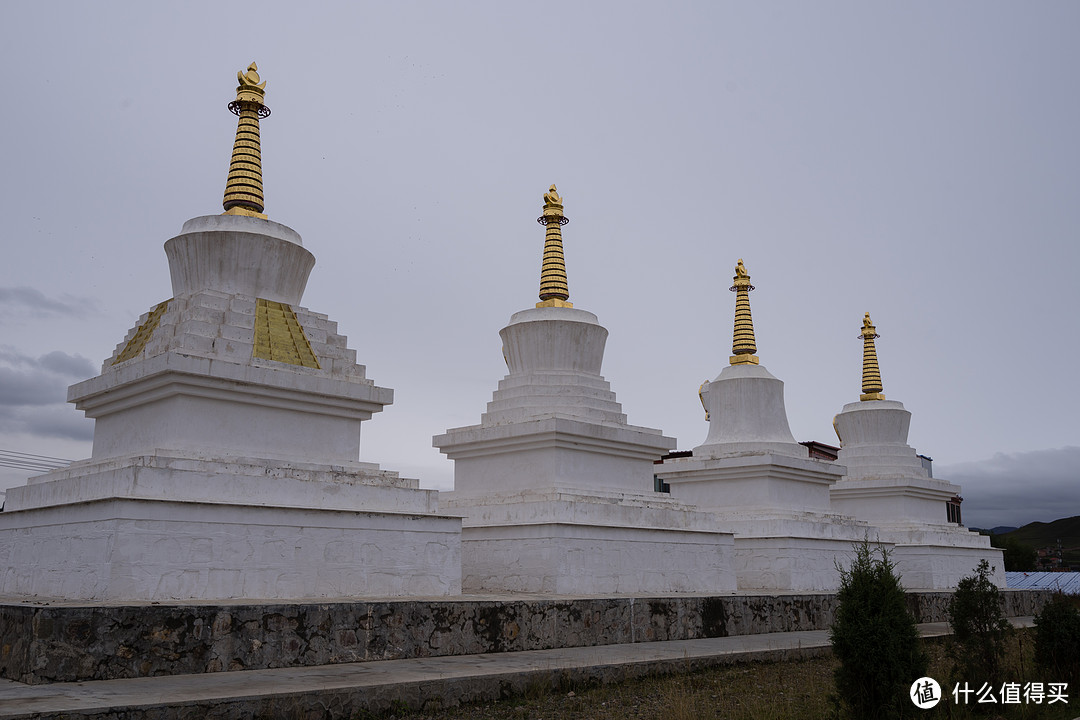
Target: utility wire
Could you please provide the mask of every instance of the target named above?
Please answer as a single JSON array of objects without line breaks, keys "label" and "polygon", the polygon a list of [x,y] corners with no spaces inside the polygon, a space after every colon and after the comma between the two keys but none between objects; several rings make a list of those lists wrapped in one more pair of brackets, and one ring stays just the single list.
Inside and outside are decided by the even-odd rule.
[{"label": "utility wire", "polygon": [[10,450],[0,449],[0,467],[6,467],[18,469],[44,472],[68,466],[73,461],[71,460]]}]

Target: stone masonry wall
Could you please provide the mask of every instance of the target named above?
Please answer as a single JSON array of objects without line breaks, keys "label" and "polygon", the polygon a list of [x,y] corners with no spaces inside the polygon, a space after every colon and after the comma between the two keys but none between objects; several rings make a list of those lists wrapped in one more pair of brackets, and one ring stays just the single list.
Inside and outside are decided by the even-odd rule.
[{"label": "stone masonry wall", "polygon": [[[327,664],[415,657],[484,653],[699,638],[828,628],[835,613],[835,595],[821,593],[796,595],[684,596],[649,598],[532,599],[526,600],[407,600],[378,602],[227,605],[36,606],[28,604],[0,604],[0,676],[27,683],[91,680]],[[949,593],[909,593],[908,604],[918,622],[944,621]],[[1034,615],[1048,599],[1049,592],[1005,591],[1007,615]]]}]

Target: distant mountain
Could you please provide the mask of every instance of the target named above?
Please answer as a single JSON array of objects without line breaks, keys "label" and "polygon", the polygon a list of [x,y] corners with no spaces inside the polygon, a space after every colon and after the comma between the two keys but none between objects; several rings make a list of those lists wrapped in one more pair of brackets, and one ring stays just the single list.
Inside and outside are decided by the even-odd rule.
[{"label": "distant mountain", "polygon": [[989,534],[998,535],[1003,534],[1017,530],[1018,528],[1014,526],[998,526],[989,529],[971,526],[967,528],[970,531],[979,533],[984,535]]},{"label": "distant mountain", "polygon": [[1056,547],[1060,541],[1063,552],[1063,560],[1080,561],[1080,515],[1053,521],[1049,523],[1034,522],[1005,534],[1007,537],[1014,538],[1037,549],[1047,547]]}]

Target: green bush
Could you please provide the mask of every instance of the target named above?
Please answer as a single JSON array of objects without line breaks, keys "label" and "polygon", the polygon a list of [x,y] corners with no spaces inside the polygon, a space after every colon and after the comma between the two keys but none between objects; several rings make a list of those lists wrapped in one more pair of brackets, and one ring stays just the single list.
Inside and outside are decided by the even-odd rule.
[{"label": "green bush", "polygon": [[1005,571],[1035,571],[1037,563],[1037,553],[1035,548],[1009,535],[997,535],[991,534],[990,539],[992,547],[1003,549],[1003,558]]},{"label": "green bush", "polygon": [[834,676],[837,694],[835,702],[852,717],[863,719],[901,717],[916,711],[908,696],[911,683],[926,674],[927,658],[923,651],[915,621],[907,609],[903,589],[887,550],[881,549],[879,560],[868,542],[855,546],[855,558],[849,570],[838,566],[841,576],[836,617],[829,631],[834,654],[840,662]]},{"label": "green bush", "polygon": [[1054,674],[1054,680],[1067,680],[1073,683],[1080,682],[1080,611],[1077,607],[1077,601],[1057,592],[1039,614],[1035,615],[1034,622],[1036,627],[1035,648],[1035,662],[1044,670]]},{"label": "green bush", "polygon": [[1003,595],[990,579],[991,570],[988,562],[984,559],[975,570],[975,575],[965,577],[960,580],[948,607],[949,621],[953,634],[952,656],[955,664],[954,669],[963,680],[996,682],[1002,680],[1000,676],[1006,641],[1013,628],[1003,614]]}]

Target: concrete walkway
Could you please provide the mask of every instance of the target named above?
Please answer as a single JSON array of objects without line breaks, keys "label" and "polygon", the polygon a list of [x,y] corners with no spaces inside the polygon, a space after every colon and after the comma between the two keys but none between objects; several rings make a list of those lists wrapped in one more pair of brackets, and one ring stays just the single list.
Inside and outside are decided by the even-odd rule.
[{"label": "concrete walkway", "polygon": [[[535,688],[548,689],[586,681],[614,682],[634,677],[744,661],[796,659],[821,655],[829,651],[828,631],[820,630],[717,638],[384,661],[318,666],[38,685],[0,680],[0,718],[85,718],[117,720],[132,718],[196,718],[210,720],[233,718],[350,717],[361,711],[378,711],[401,707],[435,709],[465,702],[483,701]],[[918,626],[924,638],[949,634],[946,623],[931,623]],[[1031,617],[1010,619],[1018,628],[1031,626]]]}]

